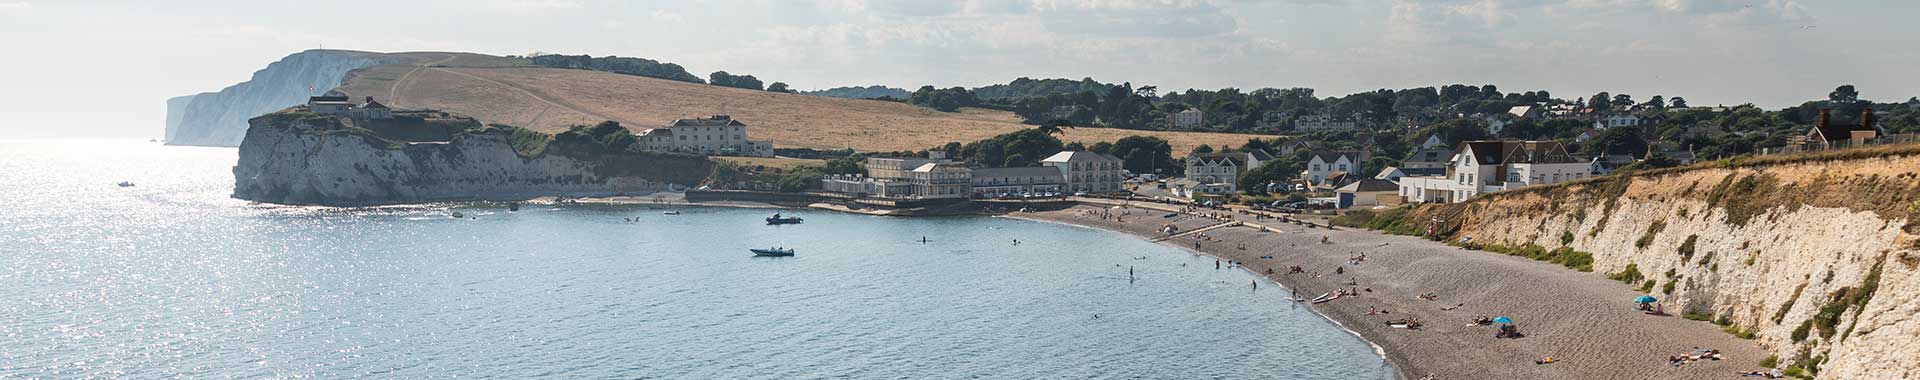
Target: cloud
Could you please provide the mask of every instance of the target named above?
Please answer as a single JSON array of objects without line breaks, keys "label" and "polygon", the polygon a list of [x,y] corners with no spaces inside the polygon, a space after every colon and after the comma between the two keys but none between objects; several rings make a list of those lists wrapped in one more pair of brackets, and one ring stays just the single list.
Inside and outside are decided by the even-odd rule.
[{"label": "cloud", "polygon": [[0,14],[13,14],[17,13],[22,14],[27,13],[33,10],[33,3],[25,1],[18,1],[6,2],[0,1]]},{"label": "cloud", "polygon": [[682,23],[684,20],[684,16],[679,13],[663,9],[659,9],[651,12],[650,17],[653,21],[661,23]]},{"label": "cloud", "polygon": [[489,7],[494,9],[512,12],[543,11],[555,10],[576,9],[582,8],[583,4],[579,1],[573,0],[494,0],[485,4]]}]

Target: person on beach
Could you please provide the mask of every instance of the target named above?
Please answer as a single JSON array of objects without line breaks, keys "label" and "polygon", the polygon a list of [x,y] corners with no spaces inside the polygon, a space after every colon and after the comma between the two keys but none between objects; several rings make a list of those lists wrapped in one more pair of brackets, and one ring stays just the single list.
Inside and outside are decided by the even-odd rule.
[{"label": "person on beach", "polygon": [[[1216,259],[1216,270],[1221,269],[1221,261],[1218,259]],[[1196,244],[1196,249],[1197,247],[1197,242]]]},{"label": "person on beach", "polygon": [[1250,284],[1253,290],[1257,290],[1258,286],[1257,280],[1252,280],[1251,279]]}]

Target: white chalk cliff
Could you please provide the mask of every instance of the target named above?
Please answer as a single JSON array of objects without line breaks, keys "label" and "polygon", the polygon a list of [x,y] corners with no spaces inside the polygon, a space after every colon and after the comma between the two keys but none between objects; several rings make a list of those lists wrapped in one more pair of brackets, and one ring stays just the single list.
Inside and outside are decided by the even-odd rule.
[{"label": "white chalk cliff", "polygon": [[377,65],[405,62],[405,58],[387,54],[338,50],[308,50],[287,56],[254,73],[249,80],[218,91],[178,97],[169,99],[165,136],[169,145],[238,146],[246,132],[249,118],[303,103],[308,96],[321,94],[340,85],[349,71]]},{"label": "white chalk cliff", "polygon": [[[471,119],[456,117],[441,125],[450,127],[438,133],[414,133],[411,139],[387,137],[359,126],[350,118],[317,115],[298,109],[253,118],[239,149],[233,197],[275,204],[351,206],[426,202],[444,200],[515,200],[541,196],[599,196],[656,191],[700,181],[711,168],[705,158],[680,156],[573,155],[551,152],[530,156],[522,155],[510,144],[510,129],[481,126]],[[436,134],[444,137],[423,139],[417,137]]]}]

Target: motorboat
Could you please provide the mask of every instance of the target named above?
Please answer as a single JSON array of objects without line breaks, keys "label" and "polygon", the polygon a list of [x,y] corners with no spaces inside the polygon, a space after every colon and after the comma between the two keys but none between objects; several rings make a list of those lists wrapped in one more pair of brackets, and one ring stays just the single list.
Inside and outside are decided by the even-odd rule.
[{"label": "motorboat", "polygon": [[674,211],[667,211],[662,213],[662,215],[680,215],[681,213],[682,212],[676,210]]},{"label": "motorboat", "polygon": [[768,225],[793,224],[797,224],[802,223],[803,219],[798,217],[783,217],[779,214],[775,213],[773,216],[766,219],[765,220]]},{"label": "motorboat", "polygon": [[768,249],[755,248],[751,248],[750,251],[754,253],[755,256],[768,257],[780,257],[793,256],[797,253],[792,249],[766,248]]},{"label": "motorboat", "polygon": [[120,187],[134,187],[135,185],[134,183],[126,181],[123,181],[116,184]]}]

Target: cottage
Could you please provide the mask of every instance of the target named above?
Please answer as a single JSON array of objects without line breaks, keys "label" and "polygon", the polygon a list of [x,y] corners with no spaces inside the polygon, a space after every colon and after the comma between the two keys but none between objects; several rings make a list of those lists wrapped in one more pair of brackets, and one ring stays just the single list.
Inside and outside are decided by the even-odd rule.
[{"label": "cottage", "polygon": [[348,110],[349,116],[355,119],[362,120],[383,120],[392,118],[392,109],[385,105],[378,102],[371,96],[367,96],[364,103],[357,107]]},{"label": "cottage", "polygon": [[311,112],[322,115],[337,115],[346,114],[352,106],[348,96],[342,95],[335,95],[338,93],[330,93],[327,95],[310,97],[307,106]]},{"label": "cottage", "polygon": [[1397,183],[1401,178],[1409,176],[1406,173],[1397,167],[1388,166],[1384,168],[1381,172],[1375,175],[1374,179],[1384,180]]},{"label": "cottage", "polygon": [[1358,170],[1361,164],[1366,159],[1364,152],[1352,151],[1330,151],[1326,152],[1315,152],[1309,160],[1301,177],[1313,183],[1323,183],[1329,175],[1335,172],[1350,172]]},{"label": "cottage", "polygon": [[1538,118],[1542,116],[1544,111],[1543,111],[1542,107],[1530,105],[1521,105],[1511,107],[1507,113],[1518,119]]},{"label": "cottage", "polygon": [[1629,114],[1614,114],[1603,117],[1596,122],[1595,127],[1601,129],[1623,127],[1637,127],[1643,125],[1643,119],[1637,115]]},{"label": "cottage", "polygon": [[1431,176],[1443,174],[1454,153],[1452,149],[1443,144],[1432,147],[1425,147],[1412,151],[1407,158],[1403,160],[1399,168],[1409,176]]},{"label": "cottage", "polygon": [[1814,126],[1811,127],[1805,135],[1793,137],[1788,144],[1789,151],[1815,151],[1865,145],[1868,141],[1880,137],[1883,133],[1875,123],[1875,115],[1873,109],[1865,109],[1856,119],[1836,119],[1831,114],[1831,110],[1821,110]]},{"label": "cottage", "polygon": [[1588,177],[1594,169],[1592,163],[1573,159],[1562,144],[1556,141],[1471,141],[1460,144],[1443,176],[1406,177],[1401,179],[1400,195],[1410,202],[1434,202],[1438,203],[1461,202],[1481,193],[1500,191],[1534,185],[1558,183]]},{"label": "cottage", "polygon": [[1383,196],[1393,197],[1399,190],[1400,186],[1394,182],[1378,179],[1368,178],[1359,180],[1335,190],[1337,202],[1335,207],[1343,209],[1358,207],[1369,207],[1381,204],[1379,198]]}]

